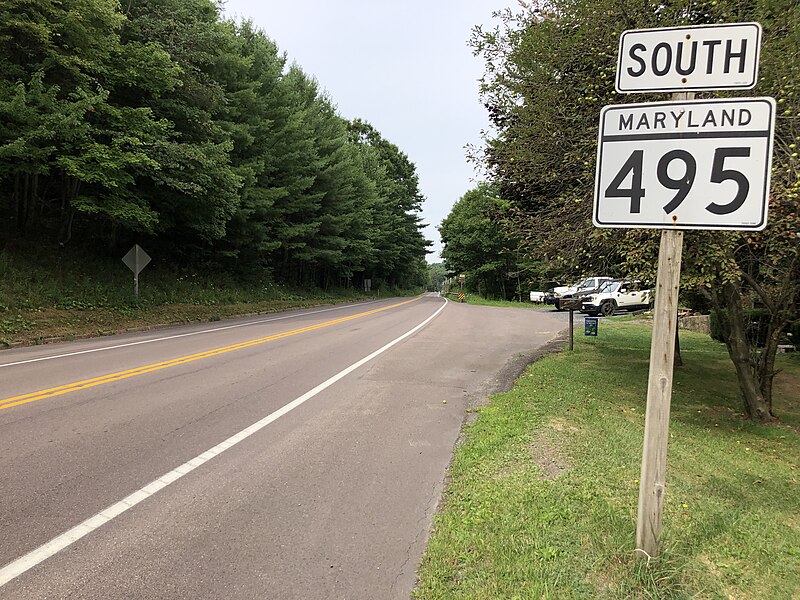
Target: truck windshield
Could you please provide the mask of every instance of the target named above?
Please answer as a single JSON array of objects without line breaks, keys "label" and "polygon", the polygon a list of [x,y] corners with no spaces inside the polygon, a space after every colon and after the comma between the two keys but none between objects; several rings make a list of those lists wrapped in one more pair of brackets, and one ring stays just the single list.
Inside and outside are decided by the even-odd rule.
[{"label": "truck windshield", "polygon": [[599,290],[599,293],[613,293],[618,290],[620,286],[620,282],[616,282],[610,281],[603,284]]}]

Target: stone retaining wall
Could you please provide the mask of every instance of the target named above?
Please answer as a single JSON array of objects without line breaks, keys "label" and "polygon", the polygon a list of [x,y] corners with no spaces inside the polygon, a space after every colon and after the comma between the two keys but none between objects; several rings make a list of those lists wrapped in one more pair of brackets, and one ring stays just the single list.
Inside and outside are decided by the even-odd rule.
[{"label": "stone retaining wall", "polygon": [[690,316],[680,317],[678,320],[678,325],[679,329],[683,329],[693,331],[709,334],[710,332],[710,315],[697,315],[695,316]]}]

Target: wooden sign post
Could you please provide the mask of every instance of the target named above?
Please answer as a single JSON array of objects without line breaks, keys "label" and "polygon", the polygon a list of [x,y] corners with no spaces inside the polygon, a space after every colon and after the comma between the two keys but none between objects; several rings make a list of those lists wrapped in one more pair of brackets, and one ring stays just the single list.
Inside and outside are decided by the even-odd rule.
[{"label": "wooden sign post", "polygon": [[[677,333],[677,316],[684,231],[678,230],[662,230],[660,242],[648,381],[644,439],[641,469],[636,534],[636,551],[638,556],[645,558],[656,556],[660,553],[658,543],[662,527],[670,414],[675,350],[675,337]],[[672,100],[689,100],[694,98],[694,93],[673,93]]]},{"label": "wooden sign post", "polygon": [[649,370],[644,440],[640,479],[636,536],[636,552],[643,557],[658,556],[658,542],[661,531],[666,477],[666,467],[675,346],[674,341],[677,328],[677,317],[683,238],[683,230],[665,230],[661,233]]},{"label": "wooden sign post", "polygon": [[560,305],[561,309],[567,309],[569,312],[569,350],[574,351],[574,311],[580,309],[582,305],[582,298],[578,297],[576,298],[561,299]]}]

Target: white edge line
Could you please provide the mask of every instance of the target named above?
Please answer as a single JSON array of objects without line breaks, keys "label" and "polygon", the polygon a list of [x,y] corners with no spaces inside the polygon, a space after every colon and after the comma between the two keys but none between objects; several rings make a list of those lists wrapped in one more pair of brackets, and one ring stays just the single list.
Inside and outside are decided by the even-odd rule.
[{"label": "white edge line", "polygon": [[208,461],[252,435],[304,403],[376,357],[423,328],[443,311],[449,301],[444,297],[445,302],[436,312],[412,329],[341,371],[289,403],[229,438],[147,484],[147,485],[95,514],[74,527],[8,564],[0,570],[0,587],[39,564],[169,485]]},{"label": "white edge line", "polygon": [[255,325],[304,316],[317,314],[375,303],[382,300],[374,300],[361,303],[344,305],[313,311],[252,321],[198,331],[127,343],[67,353],[0,364],[0,368],[68,357],[145,344],[226,330],[251,325]]}]

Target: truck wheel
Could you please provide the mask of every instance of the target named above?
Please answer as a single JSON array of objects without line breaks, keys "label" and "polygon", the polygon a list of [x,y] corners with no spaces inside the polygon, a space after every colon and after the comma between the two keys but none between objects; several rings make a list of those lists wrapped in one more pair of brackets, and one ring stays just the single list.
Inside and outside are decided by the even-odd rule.
[{"label": "truck wheel", "polygon": [[615,300],[609,300],[603,302],[600,306],[599,312],[602,316],[607,317],[612,316],[616,310],[617,306]]}]

